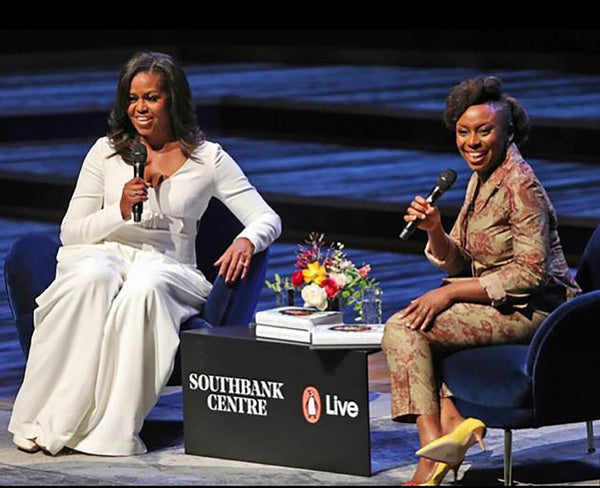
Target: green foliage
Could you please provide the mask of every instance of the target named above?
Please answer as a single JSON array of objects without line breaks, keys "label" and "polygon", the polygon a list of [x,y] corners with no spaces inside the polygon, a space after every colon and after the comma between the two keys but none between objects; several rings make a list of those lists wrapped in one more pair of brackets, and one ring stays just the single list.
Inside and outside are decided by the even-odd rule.
[{"label": "green foliage", "polygon": [[265,281],[266,286],[275,293],[279,293],[283,290],[291,289],[293,286],[289,277],[284,277],[283,280],[280,275],[276,273],[273,278],[274,281],[269,281],[267,278]]}]

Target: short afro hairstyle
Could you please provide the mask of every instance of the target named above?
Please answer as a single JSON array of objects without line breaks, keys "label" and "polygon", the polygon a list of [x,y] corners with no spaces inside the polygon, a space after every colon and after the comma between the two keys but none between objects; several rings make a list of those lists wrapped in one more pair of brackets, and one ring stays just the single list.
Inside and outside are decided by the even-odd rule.
[{"label": "short afro hairstyle", "polygon": [[502,89],[502,83],[500,79],[494,76],[483,76],[472,79],[468,79],[453,87],[448,97],[443,119],[447,128],[454,131],[457,121],[470,106],[491,102],[501,104],[507,115],[507,121],[513,132],[513,141],[518,145],[522,145],[528,138],[530,126],[528,115],[518,100],[505,94]]}]

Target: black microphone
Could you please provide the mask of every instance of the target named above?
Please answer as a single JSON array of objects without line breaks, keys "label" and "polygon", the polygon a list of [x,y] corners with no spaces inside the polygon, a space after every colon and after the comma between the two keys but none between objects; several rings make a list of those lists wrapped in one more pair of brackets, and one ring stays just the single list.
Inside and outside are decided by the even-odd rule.
[{"label": "black microphone", "polygon": [[[457,176],[454,170],[449,169],[441,173],[435,185],[426,199],[428,203],[432,204],[441,197],[441,195],[453,185]],[[419,224],[419,220],[415,220],[406,223],[402,231],[399,236],[401,240],[407,240],[414,232]]]},{"label": "black microphone", "polygon": [[[141,142],[137,142],[134,147],[133,155],[134,177],[144,178],[144,170],[146,162],[147,157],[147,153],[146,148]],[[134,222],[140,222],[143,209],[143,202],[138,202],[133,205],[133,210]]]}]

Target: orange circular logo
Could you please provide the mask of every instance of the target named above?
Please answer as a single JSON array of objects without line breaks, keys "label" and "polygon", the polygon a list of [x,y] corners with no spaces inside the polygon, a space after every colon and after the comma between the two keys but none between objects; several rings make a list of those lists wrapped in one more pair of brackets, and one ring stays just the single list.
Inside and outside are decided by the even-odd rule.
[{"label": "orange circular logo", "polygon": [[302,396],[302,408],[303,414],[307,422],[314,424],[318,422],[321,416],[322,408],[321,397],[319,391],[313,386],[307,386],[304,390]]}]

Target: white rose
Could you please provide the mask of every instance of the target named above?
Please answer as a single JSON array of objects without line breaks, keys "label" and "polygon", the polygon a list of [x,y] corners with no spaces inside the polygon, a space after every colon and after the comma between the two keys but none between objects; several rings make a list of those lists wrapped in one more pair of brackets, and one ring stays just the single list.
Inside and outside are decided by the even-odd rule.
[{"label": "white rose", "polygon": [[305,306],[313,306],[320,310],[325,310],[327,306],[327,299],[328,299],[326,291],[317,284],[311,283],[313,284],[308,285],[302,289],[301,294],[302,297],[305,302]]}]

